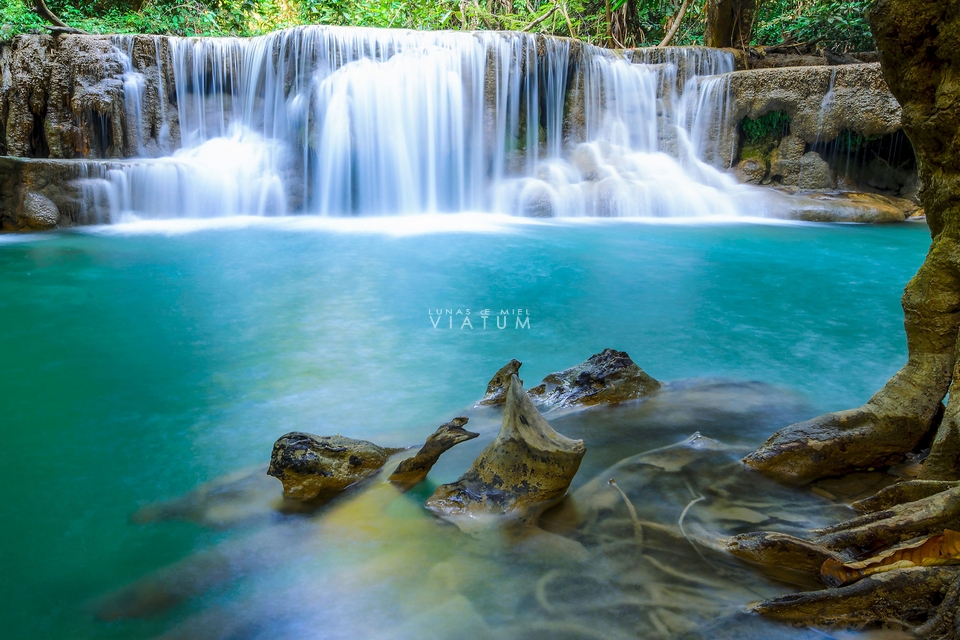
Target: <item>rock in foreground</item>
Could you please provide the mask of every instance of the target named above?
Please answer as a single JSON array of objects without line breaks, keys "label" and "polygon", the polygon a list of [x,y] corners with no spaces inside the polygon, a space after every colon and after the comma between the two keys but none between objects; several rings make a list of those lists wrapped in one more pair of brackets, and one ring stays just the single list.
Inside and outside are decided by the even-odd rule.
[{"label": "rock in foreground", "polygon": [[519,376],[519,370],[522,365],[518,360],[514,359],[498,370],[488,384],[486,392],[482,399],[477,403],[484,406],[505,404],[507,391],[513,375]]},{"label": "rock in foreground", "polygon": [[338,436],[317,436],[300,432],[291,432],[278,439],[274,445],[268,475],[281,479],[285,497],[302,500],[308,500],[325,493],[340,491],[350,485],[371,475],[383,466],[391,452],[370,442]]},{"label": "rock in foreground", "polygon": [[476,518],[505,516],[528,522],[534,522],[543,511],[563,497],[578,469],[586,449],[583,441],[570,439],[556,432],[540,414],[524,390],[517,376],[513,375],[507,389],[503,421],[499,435],[478,457],[469,470],[454,483],[441,485],[427,501],[427,507],[439,516]]},{"label": "rock in foreground", "polygon": [[641,398],[659,389],[662,385],[636,365],[626,352],[606,349],[599,354],[594,355],[584,362],[569,369],[547,375],[540,385],[530,390],[530,395],[544,406],[550,408],[560,408],[577,405],[588,406],[604,403],[613,404]]},{"label": "rock in foreground", "polygon": [[458,417],[440,426],[427,440],[423,446],[414,457],[403,460],[389,478],[390,482],[402,490],[409,490],[424,480],[429,472],[442,454],[457,444],[476,438],[480,434],[467,431],[462,427],[469,421],[467,417]]}]

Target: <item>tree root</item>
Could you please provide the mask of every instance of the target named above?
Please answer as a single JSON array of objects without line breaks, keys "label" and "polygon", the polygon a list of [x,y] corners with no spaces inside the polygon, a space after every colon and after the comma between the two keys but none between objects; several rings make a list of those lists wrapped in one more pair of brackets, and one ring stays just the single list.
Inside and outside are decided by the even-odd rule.
[{"label": "tree root", "polygon": [[902,461],[929,433],[934,421],[934,415],[891,415],[868,403],[861,408],[826,414],[805,422],[794,424],[776,433],[756,451],[744,458],[745,464],[785,484],[803,485],[823,477],[839,476],[858,470],[887,467]]},{"label": "tree root", "polygon": [[841,624],[854,626],[887,621],[900,622],[925,618],[938,608],[945,594],[960,577],[960,567],[920,567],[900,570],[870,576],[847,587],[788,595],[758,604],[752,609],[757,613],[786,622],[820,625],[832,625]]},{"label": "tree root", "polygon": [[776,433],[756,451],[743,459],[745,464],[784,483],[802,485],[822,477],[839,476],[853,471],[888,466],[902,460],[945,422],[945,434],[939,434],[934,444],[933,465],[923,479],[955,479],[950,477],[932,477],[960,454],[960,429],[954,428],[960,415],[960,407],[952,407],[945,420],[943,402],[953,378],[960,318],[960,275],[956,266],[960,263],[960,244],[955,239],[937,236],[924,263],[905,289],[902,300],[909,355],[908,362],[863,407],[823,415],[808,421],[789,426]]},{"label": "tree root", "polygon": [[868,514],[837,525],[815,531],[815,543],[836,551],[840,551],[853,547],[865,550],[872,550],[926,535],[941,533],[948,528],[957,529],[960,525],[960,486],[917,501],[895,506],[886,510]]},{"label": "tree root", "polygon": [[917,636],[934,640],[957,640],[960,636],[960,618],[957,614],[960,609],[960,577],[958,577],[948,591],[936,614],[915,630]]},{"label": "tree root", "polygon": [[737,535],[729,540],[726,548],[731,554],[747,561],[766,566],[776,566],[815,574],[819,574],[822,565],[828,559],[842,560],[839,555],[821,545],[785,534],[773,532],[756,532]]},{"label": "tree root", "polygon": [[898,483],[882,489],[874,496],[855,502],[851,505],[858,513],[863,514],[875,513],[899,505],[924,499],[944,491],[960,486],[960,482],[947,481],[912,480]]}]

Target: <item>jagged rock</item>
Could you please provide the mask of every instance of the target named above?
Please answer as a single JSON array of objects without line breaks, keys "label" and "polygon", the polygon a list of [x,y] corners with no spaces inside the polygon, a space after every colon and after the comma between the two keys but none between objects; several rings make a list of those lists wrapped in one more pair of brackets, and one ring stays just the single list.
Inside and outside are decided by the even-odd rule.
[{"label": "jagged rock", "polygon": [[441,516],[454,518],[458,524],[464,524],[463,518],[506,517],[526,522],[534,522],[543,511],[563,497],[578,469],[586,448],[582,440],[572,440],[556,432],[540,414],[524,390],[517,376],[513,375],[507,391],[503,420],[499,435],[478,457],[469,470],[453,483],[441,485],[427,501],[427,508]]},{"label": "jagged rock", "polygon": [[498,370],[488,384],[486,392],[482,399],[478,403],[478,405],[499,405],[504,403],[506,399],[506,391],[509,386],[512,376],[519,375],[519,370],[522,365],[522,363],[514,359]]},{"label": "jagged rock", "polygon": [[309,500],[322,494],[339,491],[371,475],[384,465],[391,451],[367,441],[353,439],[340,436],[317,436],[300,432],[291,432],[278,439],[274,445],[268,475],[281,479],[285,497],[302,500]]},{"label": "jagged rock", "polygon": [[179,138],[176,104],[171,104],[171,93],[159,87],[173,87],[172,78],[165,77],[156,60],[167,58],[168,40],[162,37],[128,36],[123,44],[128,51],[133,70],[143,75],[145,81],[139,108],[143,126],[141,131],[127,121],[124,85],[125,64],[112,36],[74,35],[20,35],[0,51],[0,123],[0,155],[65,159],[81,157],[94,158],[126,158],[172,151]]},{"label": "jagged rock", "polygon": [[[403,460],[389,478],[390,482],[402,490],[407,490],[422,482],[442,454],[457,444],[476,438],[480,434],[467,431],[462,427],[469,421],[467,417],[458,417],[440,426],[427,440],[414,457]],[[514,360],[510,364],[518,362]]]},{"label": "jagged rock", "polygon": [[646,373],[632,361],[626,352],[607,349],[582,363],[566,370],[550,374],[536,387],[530,390],[530,395],[544,406],[551,408],[558,408],[577,405],[588,406],[604,403],[612,404],[637,399],[650,394],[660,388],[661,384]]}]

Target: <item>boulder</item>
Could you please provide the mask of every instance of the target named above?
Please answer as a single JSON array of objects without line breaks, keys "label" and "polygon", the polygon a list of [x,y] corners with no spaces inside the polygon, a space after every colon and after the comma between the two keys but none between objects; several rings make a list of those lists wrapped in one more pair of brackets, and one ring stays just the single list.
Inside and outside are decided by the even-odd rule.
[{"label": "boulder", "polygon": [[47,229],[57,226],[62,227],[84,222],[91,223],[109,220],[109,211],[99,210],[96,202],[86,202],[88,192],[83,188],[95,178],[104,174],[116,164],[100,161],[72,161],[26,158],[0,157],[0,229],[11,231]]},{"label": "boulder", "polygon": [[403,491],[409,490],[424,480],[429,472],[442,454],[457,444],[476,438],[480,434],[467,431],[462,427],[469,421],[467,417],[458,417],[442,425],[430,436],[415,456],[402,461],[391,475],[388,480]]},{"label": "boulder", "polygon": [[514,359],[498,370],[488,384],[486,392],[483,397],[477,404],[482,406],[495,405],[500,405],[504,403],[506,399],[506,391],[509,386],[511,378],[519,375],[519,370],[522,365],[522,363]]},{"label": "boulder", "polygon": [[51,229],[56,227],[60,216],[59,211],[55,203],[44,195],[28,191],[24,196],[17,216],[20,228],[34,230],[42,230]]},{"label": "boulder", "polygon": [[741,161],[737,166],[735,170],[735,174],[740,182],[756,184],[761,184],[767,176],[767,167],[765,163],[760,160],[753,158],[749,158]]},{"label": "boulder", "polygon": [[455,482],[439,486],[426,503],[428,509],[440,516],[453,519],[460,527],[467,527],[469,522],[491,518],[533,523],[545,509],[559,501],[566,493],[586,451],[583,441],[570,439],[556,432],[542,416],[526,393],[516,375],[512,375],[508,386],[501,429],[494,441],[480,454],[468,471]]},{"label": "boulder", "polygon": [[544,378],[540,385],[530,390],[530,395],[543,406],[549,408],[561,408],[573,406],[587,406],[618,403],[637,399],[648,395],[660,388],[661,384],[646,373],[632,361],[626,352],[607,349],[570,369],[550,374]]},{"label": "boulder", "polygon": [[770,176],[778,178],[780,183],[786,185],[797,185],[800,176],[802,160],[805,154],[806,144],[800,137],[789,135],[782,139],[779,145],[772,151],[770,159]]},{"label": "boulder", "polygon": [[284,497],[307,501],[321,495],[339,491],[373,474],[384,465],[391,452],[370,442],[338,436],[320,436],[299,432],[291,432],[278,439],[274,445],[267,474],[283,482]]},{"label": "boulder", "polygon": [[815,151],[809,151],[800,158],[800,166],[796,184],[801,189],[815,190],[816,189],[825,189],[833,187],[833,175],[829,164]]}]

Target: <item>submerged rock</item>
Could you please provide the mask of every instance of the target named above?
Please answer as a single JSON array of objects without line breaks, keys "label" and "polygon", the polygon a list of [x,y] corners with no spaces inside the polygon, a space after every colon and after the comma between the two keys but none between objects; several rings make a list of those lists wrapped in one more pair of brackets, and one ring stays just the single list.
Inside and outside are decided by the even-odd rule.
[{"label": "submerged rock", "polygon": [[831,193],[805,194],[797,199],[790,217],[801,220],[819,222],[846,222],[879,223],[902,222],[919,209],[916,204],[904,198],[875,194],[852,192],[835,192]]},{"label": "submerged rock", "polygon": [[507,389],[503,421],[499,435],[478,457],[469,470],[453,483],[441,485],[427,501],[427,508],[440,516],[472,518],[506,516],[528,522],[534,522],[543,511],[563,497],[578,469],[586,448],[582,440],[572,440],[556,432],[538,412],[516,375],[512,375]]},{"label": "submerged rock", "polygon": [[304,503],[286,501],[277,494],[275,483],[264,474],[265,469],[261,466],[240,470],[212,480],[197,487],[185,495],[172,500],[144,505],[132,517],[133,521],[140,524],[159,521],[174,520],[190,521],[207,527],[224,528],[257,520],[268,520],[277,514],[287,512],[287,508]]},{"label": "submerged rock", "polygon": [[486,392],[483,398],[476,404],[484,406],[505,404],[506,396],[506,391],[509,386],[512,376],[519,376],[519,370],[522,365],[518,360],[514,359],[498,370],[488,384]]},{"label": "submerged rock", "polygon": [[282,480],[285,497],[307,501],[324,493],[339,491],[371,475],[383,466],[391,452],[370,442],[338,436],[317,436],[300,432],[291,432],[278,439],[274,445],[267,474]]},{"label": "submerged rock", "polygon": [[618,403],[636,399],[646,396],[660,388],[661,384],[636,365],[626,352],[606,349],[582,363],[566,370],[550,374],[544,378],[540,385],[530,390],[530,395],[546,407],[557,408],[578,405],[589,406],[604,403]]},{"label": "submerged rock", "polygon": [[389,478],[390,482],[402,490],[408,490],[423,481],[429,472],[442,454],[457,444],[476,438],[480,434],[467,431],[463,427],[468,421],[467,417],[458,417],[440,426],[427,440],[414,457],[403,460]]}]

